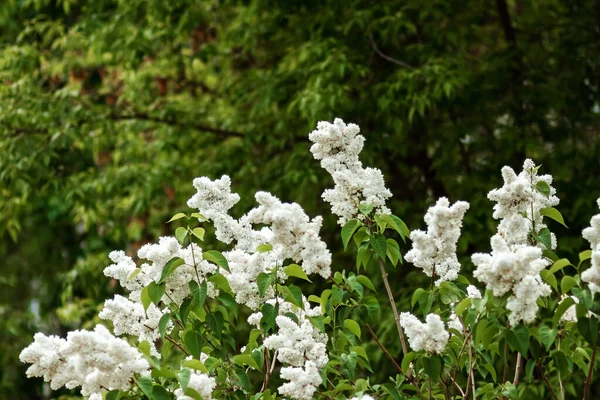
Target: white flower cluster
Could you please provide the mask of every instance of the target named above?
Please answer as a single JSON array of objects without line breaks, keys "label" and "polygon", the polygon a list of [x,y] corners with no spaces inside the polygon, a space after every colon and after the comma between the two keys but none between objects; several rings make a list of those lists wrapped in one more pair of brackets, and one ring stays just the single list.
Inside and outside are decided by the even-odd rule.
[{"label": "white flower cluster", "polygon": [[[591,263],[591,267],[581,273],[581,277],[582,281],[587,282],[592,293],[593,294],[600,292],[600,214],[599,214],[592,217],[590,224],[591,226],[583,230],[582,237],[589,241],[592,252]],[[598,199],[598,205],[600,208],[600,199]]]},{"label": "white flower cluster", "polygon": [[[494,206],[493,218],[501,220],[498,227],[498,232],[509,245],[526,244],[530,233],[535,229],[536,233],[547,226],[543,223],[543,216],[539,213],[542,208],[555,206],[560,202],[552,185],[552,175],[538,175],[534,162],[528,158],[523,165],[523,171],[517,175],[513,169],[507,166],[502,168],[502,174],[504,182],[503,187],[488,192],[488,198],[498,203]],[[536,188],[539,184],[546,186],[549,191],[548,196]],[[556,237],[551,233],[551,248],[556,248]]]},{"label": "white flower cluster", "polygon": [[[154,304],[150,304],[145,312],[142,304],[138,302],[134,302],[118,294],[114,298],[105,302],[103,310],[99,314],[99,318],[112,321],[114,329],[114,334],[118,336],[124,335],[130,335],[137,336],[140,342],[147,340],[151,345],[151,353],[157,357],[161,357],[154,345],[155,341],[159,339],[160,335],[158,329],[159,321],[167,309],[159,310]],[[165,331],[170,334],[174,326],[170,320]]]},{"label": "white flower cluster", "polygon": [[422,323],[412,314],[404,311],[400,316],[400,322],[407,336],[411,348],[415,351],[425,350],[428,353],[432,353],[439,354],[443,353],[450,336],[446,330],[444,324],[439,315],[431,313],[426,316],[426,323]]},{"label": "white flower cluster", "polygon": [[440,277],[435,283],[436,287],[442,282],[456,280],[461,267],[456,255],[456,245],[460,236],[463,218],[470,205],[466,202],[460,200],[451,206],[447,198],[443,197],[437,200],[436,205],[429,208],[424,218],[428,228],[427,233],[416,229],[411,232],[410,237],[413,242],[412,249],[405,254],[405,259],[424,271],[427,276],[431,277],[435,274]]},{"label": "white flower cluster", "polygon": [[480,291],[473,285],[468,285],[467,288],[467,298],[474,299],[482,299],[482,296]]},{"label": "white flower cluster", "polygon": [[579,304],[579,300],[576,296],[572,296],[562,295],[561,300],[559,304],[566,300],[569,296],[574,302],[574,304],[566,310],[562,316],[560,321],[563,322],[577,322],[578,320],[576,310],[576,304]]},{"label": "white flower cluster", "polygon": [[[216,381],[214,377],[209,377],[208,375],[194,371],[192,371],[187,387],[194,390],[205,400],[213,400],[212,393],[216,387]],[[177,400],[193,400],[193,398],[188,396],[184,394],[184,392],[180,387],[174,391]]]},{"label": "white flower cluster", "polygon": [[363,148],[365,138],[359,134],[360,128],[355,124],[345,124],[342,119],[336,118],[333,124],[325,121],[318,122],[317,129],[309,134],[309,139],[314,143],[310,149],[315,159],[321,161],[321,166],[331,174],[335,184],[334,189],[327,189],[322,196],[325,201],[331,204],[333,213],[339,216],[338,224],[343,225],[347,221],[354,218],[361,218],[359,211],[359,205],[372,205],[380,215],[390,213],[384,202],[393,195],[385,186],[383,175],[379,169],[363,167],[359,159],[359,155]]},{"label": "white flower cluster", "polygon": [[541,280],[540,273],[550,263],[542,257],[542,249],[538,247],[523,245],[510,246],[502,236],[494,235],[491,240],[492,254],[477,253],[472,255],[472,260],[477,268],[472,275],[481,282],[486,284],[486,288],[492,291],[495,296],[502,296],[511,291],[513,291],[507,302],[507,307],[510,311],[509,320],[512,326],[516,326],[521,321],[529,323],[534,321],[538,308],[537,299],[542,296],[548,296],[551,292],[550,287]]},{"label": "white flower cluster", "polygon": [[319,373],[319,368],[311,361],[307,361],[303,367],[282,367],[280,374],[281,378],[290,381],[281,385],[278,390],[282,396],[288,396],[295,399],[304,400],[308,400],[312,399],[317,387],[321,384],[322,379]]},{"label": "white flower cluster", "polygon": [[355,396],[351,398],[349,399],[351,400],[374,400],[374,398],[366,394],[364,394],[359,396]]},{"label": "white flower cluster", "polygon": [[[167,278],[165,282],[165,294],[162,299],[163,303],[168,304],[173,303],[178,306],[190,295],[189,282],[195,281],[199,284],[206,280],[208,274],[214,274],[218,268],[213,264],[202,259],[202,251],[196,244],[191,244],[184,249],[174,237],[160,237],[158,244],[146,244],[138,250],[138,257],[150,261],[141,265],[138,272],[135,262],[122,251],[112,251],[109,256],[114,263],[103,270],[106,276],[117,279],[124,288],[130,291],[129,299],[116,294],[114,299],[106,301],[104,308],[99,315],[100,319],[111,320],[114,326],[116,335],[127,334],[137,336],[139,341],[147,340],[152,345],[160,336],[158,329],[158,323],[167,309],[161,310],[151,304],[145,312],[141,300],[141,290],[152,282],[159,282],[165,265],[172,259],[178,256],[185,262],[173,271]],[[207,281],[207,295],[212,298],[218,295],[218,291],[213,283]],[[151,349],[153,355],[160,357],[159,353],[153,345]],[[172,330],[173,326],[171,322],[167,326],[167,333]]]},{"label": "white flower cluster", "polygon": [[[274,291],[270,288],[264,296],[260,296],[256,279],[260,273],[268,273],[283,265],[283,260],[290,259],[300,264],[306,274],[317,273],[326,279],[331,273],[331,254],[319,236],[322,221],[321,217],[310,219],[297,203],[282,203],[277,197],[265,192],[257,192],[255,198],[259,205],[237,220],[227,213],[239,200],[239,196],[231,191],[230,177],[224,176],[220,179],[212,181],[207,178],[196,178],[194,182],[197,192],[188,202],[189,206],[198,209],[201,214],[213,221],[217,238],[227,243],[236,242],[233,250],[223,253],[228,261],[230,272],[221,271],[228,281],[238,303],[246,305],[256,311],[266,300],[274,297]],[[269,244],[273,248],[269,251],[263,252],[257,251],[258,245]],[[287,277],[282,268],[278,270],[278,279],[283,283]],[[252,225],[268,225],[260,230],[254,230]]]},{"label": "white flower cluster", "polygon": [[88,331],[82,330],[69,332],[66,340],[53,336],[47,336],[38,332],[34,337],[34,342],[21,352],[20,361],[33,364],[27,369],[27,376],[43,377],[45,381],[50,382],[52,390],[56,390],[63,386],[70,389],[80,386],[82,395],[86,396],[103,392],[105,388],[110,390],[117,389],[125,391],[130,388],[130,378],[137,373],[147,373],[149,365],[136,348],[129,345],[125,340],[116,338],[102,325],[97,325],[94,331]]}]

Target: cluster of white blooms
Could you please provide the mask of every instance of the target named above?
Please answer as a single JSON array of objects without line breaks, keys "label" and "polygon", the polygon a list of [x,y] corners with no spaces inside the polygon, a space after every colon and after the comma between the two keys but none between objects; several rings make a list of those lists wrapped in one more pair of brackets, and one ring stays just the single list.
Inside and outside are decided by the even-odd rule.
[{"label": "cluster of white blooms", "polygon": [[[112,321],[115,335],[119,336],[123,334],[137,336],[140,342],[147,340],[151,345],[151,350],[153,355],[160,357],[160,354],[155,347],[154,342],[160,338],[158,327],[161,318],[167,310],[159,310],[154,304],[150,304],[145,312],[142,304],[138,302],[134,302],[120,295],[116,295],[114,299],[105,301],[103,310],[98,314],[101,319]],[[166,332],[170,333],[174,327],[170,320],[166,328]]]},{"label": "cluster of white blooms", "polygon": [[342,119],[336,118],[333,124],[325,121],[318,122],[317,129],[309,134],[309,139],[314,143],[311,148],[314,158],[321,161],[321,166],[330,173],[335,183],[335,187],[324,192],[322,197],[327,202],[331,204],[333,213],[339,216],[338,224],[343,225],[347,221],[354,218],[361,218],[359,211],[359,205],[372,205],[379,214],[390,214],[389,210],[385,204],[386,200],[391,197],[391,193],[385,186],[383,175],[379,169],[369,168],[364,168],[358,157],[363,148],[365,138],[359,134],[360,128],[355,124],[345,124]]},{"label": "cluster of white blooms", "polygon": [[364,394],[359,396],[355,396],[351,398],[349,399],[351,400],[374,400],[373,397],[372,397],[368,395]]},{"label": "cluster of white blooms", "polygon": [[460,236],[463,217],[469,207],[469,203],[462,201],[458,201],[451,206],[447,198],[441,197],[435,205],[429,208],[424,218],[428,228],[427,232],[416,230],[411,232],[410,237],[413,242],[412,249],[405,254],[405,259],[424,271],[427,276],[431,277],[435,274],[440,278],[434,283],[438,285],[442,282],[456,280],[461,267],[456,255],[456,245]]},{"label": "cluster of white blooms", "polygon": [[[125,334],[137,336],[140,342],[146,340],[152,345],[151,350],[153,355],[159,356],[159,353],[154,346],[154,342],[160,337],[158,326],[160,319],[166,310],[161,311],[152,304],[145,311],[141,301],[141,292],[143,288],[152,282],[158,282],[167,263],[174,258],[179,257],[185,262],[175,269],[167,278],[165,282],[165,294],[161,300],[166,304],[173,303],[179,306],[186,297],[190,296],[189,282],[195,281],[199,284],[206,280],[208,274],[214,274],[218,267],[202,258],[202,249],[193,243],[186,247],[182,247],[174,237],[161,237],[157,244],[146,244],[138,250],[138,257],[150,262],[142,264],[138,271],[134,261],[122,251],[112,251],[109,256],[114,263],[103,270],[106,276],[117,279],[124,288],[130,291],[129,299],[118,295],[113,299],[105,302],[104,308],[98,316],[103,319],[112,321],[116,336]],[[212,298],[218,295],[218,290],[212,282],[207,281],[207,295]],[[173,325],[170,321],[167,327],[167,333],[172,330]]]},{"label": "cluster of white blooms", "polygon": [[280,362],[295,366],[302,366],[307,360],[314,362],[318,368],[322,368],[328,361],[328,357],[326,347],[327,337],[311,324],[310,320],[303,318],[299,324],[294,322],[290,317],[280,315],[276,317],[276,323],[278,327],[278,333],[265,338],[263,343],[266,348],[279,350],[277,358]]},{"label": "cluster of white blooms", "polygon": [[117,389],[125,391],[130,388],[130,379],[137,373],[147,373],[149,365],[136,348],[129,345],[125,340],[116,338],[102,325],[97,325],[94,331],[88,331],[82,330],[69,332],[66,340],[53,336],[47,336],[38,332],[34,337],[34,342],[21,352],[20,361],[33,364],[27,369],[27,376],[43,377],[45,381],[50,382],[51,388],[55,390],[63,386],[69,389],[81,386],[81,393],[85,396],[109,390]]},{"label": "cluster of white blooms", "polygon": [[420,321],[412,314],[404,311],[400,316],[400,322],[407,336],[411,348],[415,351],[425,350],[428,353],[432,353],[441,354],[444,350],[449,339],[449,334],[446,330],[444,324],[439,315],[431,313],[426,316],[426,324]]},{"label": "cluster of white blooms", "polygon": [[576,304],[579,304],[579,300],[576,296],[572,296],[562,295],[561,300],[559,304],[566,300],[569,296],[573,300],[575,304],[574,304],[565,311],[561,318],[562,323],[563,322],[577,322],[578,320],[576,310]]},{"label": "cluster of white blooms", "polygon": [[[592,293],[593,294],[600,292],[600,214],[599,214],[592,217],[589,227],[583,230],[582,237],[589,241],[592,252],[591,263],[591,267],[581,273],[581,277],[582,281],[587,282]],[[598,199],[598,205],[600,208],[600,199]]]},{"label": "cluster of white blooms", "polygon": [[[212,393],[216,386],[216,381],[214,377],[209,377],[208,375],[194,371],[192,371],[187,387],[194,390],[205,400],[213,400]],[[193,398],[188,396],[184,394],[184,392],[180,387],[174,391],[177,400],[193,400]]]},{"label": "cluster of white blooms", "polygon": [[[534,230],[538,232],[547,226],[543,223],[543,216],[539,213],[542,208],[555,206],[560,202],[552,185],[552,175],[538,175],[534,162],[528,158],[524,163],[522,172],[517,175],[513,169],[507,166],[502,168],[502,174],[504,182],[503,187],[488,192],[488,198],[498,203],[494,206],[493,218],[501,220],[498,227],[498,234],[502,236],[509,245],[520,244],[527,244],[529,234]],[[535,187],[541,182],[545,183],[549,190],[548,196]],[[556,248],[556,237],[551,233],[552,248]]]},{"label": "cluster of white blooms", "polygon": [[512,326],[516,326],[521,320],[528,324],[533,321],[538,310],[537,299],[542,296],[548,296],[551,292],[550,287],[541,280],[540,271],[549,265],[549,261],[542,257],[542,248],[525,245],[516,245],[510,246],[504,238],[499,235],[494,235],[491,240],[492,254],[477,253],[472,255],[472,260],[477,268],[472,275],[481,282],[486,284],[486,288],[492,291],[495,296],[501,296],[511,291],[513,291],[507,302],[507,307],[510,311],[509,320]]},{"label": "cluster of white blooms", "polygon": [[[321,217],[310,219],[297,203],[282,203],[277,197],[265,192],[257,192],[255,198],[259,205],[237,220],[227,213],[239,200],[239,195],[231,192],[231,179],[224,175],[222,178],[214,181],[204,177],[195,179],[194,184],[198,192],[188,201],[188,205],[198,209],[201,214],[213,221],[218,239],[227,243],[236,242],[232,251],[222,253],[228,261],[230,271],[221,272],[226,277],[233,292],[237,303],[246,305],[256,311],[266,300],[274,297],[274,292],[270,287],[264,295],[260,296],[256,279],[260,273],[269,273],[283,265],[283,260],[290,259],[299,264],[307,274],[317,273],[325,278],[331,275],[331,254],[318,235],[323,221]],[[287,277],[281,267],[277,271],[278,280],[283,283]],[[265,244],[271,245],[271,251],[258,252],[258,246]],[[252,225],[264,225],[260,230],[254,230]]]},{"label": "cluster of white blooms", "polygon": [[282,396],[288,396],[295,399],[304,400],[308,400],[312,399],[315,391],[322,381],[321,377],[319,373],[319,368],[311,361],[307,361],[303,367],[282,367],[280,374],[281,378],[290,381],[283,384],[277,389]]},{"label": "cluster of white blooms", "polygon": [[310,220],[300,205],[296,203],[282,203],[277,197],[265,192],[257,192],[255,197],[260,206],[253,209],[247,215],[248,221],[253,224],[268,224],[272,232],[272,236],[269,242],[275,250],[279,250],[282,259],[290,259],[298,263],[302,262],[302,267],[307,274],[318,273],[324,278],[330,277],[331,254],[319,236],[323,220],[320,216]]},{"label": "cluster of white blooms", "polygon": [[467,288],[467,297],[473,299],[482,299],[482,296],[480,291],[473,285],[468,285]]}]

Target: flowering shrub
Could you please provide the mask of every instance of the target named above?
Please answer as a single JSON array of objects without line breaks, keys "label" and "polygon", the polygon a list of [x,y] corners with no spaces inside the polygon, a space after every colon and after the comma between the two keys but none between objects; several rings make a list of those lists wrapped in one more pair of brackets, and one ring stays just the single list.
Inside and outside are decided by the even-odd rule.
[{"label": "flowering shrub", "polygon": [[[490,191],[488,198],[496,203],[493,217],[500,220],[497,234],[491,238],[491,253],[472,254],[473,280],[463,276],[456,252],[467,202],[441,199],[425,213],[426,231],[409,231],[403,221],[389,211],[385,201],[391,197],[380,170],[363,167],[358,157],[364,141],[357,126],[336,119],[333,124],[321,121],[310,137],[313,155],[332,176],[335,186],[322,195],[339,219],[343,248],[355,249],[356,271],[338,268],[332,276],[332,255],[319,235],[322,217],[310,218],[297,203],[284,203],[269,193],[256,192],[258,206],[236,220],[229,211],[240,200],[226,175],[214,181],[204,177],[193,180],[197,192],[187,204],[198,212],[176,214],[170,221],[187,220],[187,225],[138,251],[138,263],[121,251],[110,253],[113,264],[104,269],[105,276],[116,279],[128,294],[106,301],[99,317],[113,327],[114,336],[101,324],[92,331],[71,331],[65,339],[39,333],[21,355],[21,361],[30,364],[27,375],[45,378],[53,389],[81,387],[81,394],[95,400],[109,400],[138,398],[190,400],[219,398],[262,399],[482,398],[590,398],[598,338],[598,302],[593,299],[600,290],[600,213],[582,234],[592,248],[580,253],[578,263],[556,257],[557,240],[549,228],[553,222],[564,224],[551,176],[538,174],[539,167],[527,159],[518,175],[509,167],[503,168],[504,187]],[[431,278],[429,287],[415,289],[410,309],[399,314],[388,279],[388,271],[403,261],[397,238],[413,241],[404,258]],[[392,354],[371,328],[381,307],[392,308],[401,354]],[[373,382],[368,374],[377,368],[366,349],[366,331],[398,373],[384,382]],[[217,239],[230,247],[224,252],[200,247],[210,223]],[[390,302],[379,306],[371,278],[379,274]],[[303,281],[324,280],[329,288],[315,295],[303,292]],[[233,334],[248,330],[247,340],[237,344]]]}]

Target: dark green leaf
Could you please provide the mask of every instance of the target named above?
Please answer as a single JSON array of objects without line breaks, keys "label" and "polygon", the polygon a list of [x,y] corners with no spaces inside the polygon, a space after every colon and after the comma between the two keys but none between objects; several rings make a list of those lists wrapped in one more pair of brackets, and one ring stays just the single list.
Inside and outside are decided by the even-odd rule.
[{"label": "dark green leaf", "polygon": [[191,330],[185,333],[183,340],[184,344],[189,352],[194,358],[199,359],[202,349],[204,343],[204,339],[201,333]]},{"label": "dark green leaf", "polygon": [[347,248],[347,246],[352,236],[358,227],[362,225],[363,224],[359,221],[354,219],[350,219],[352,220],[347,221],[342,228],[341,233],[344,250],[348,249]]}]

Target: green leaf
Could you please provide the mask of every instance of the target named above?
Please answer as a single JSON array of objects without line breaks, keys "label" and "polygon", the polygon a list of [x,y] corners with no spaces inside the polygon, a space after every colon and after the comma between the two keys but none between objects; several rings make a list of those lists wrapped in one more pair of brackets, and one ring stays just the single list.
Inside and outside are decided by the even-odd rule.
[{"label": "green leaf", "polygon": [[261,328],[265,331],[271,329],[275,327],[275,321],[278,311],[272,304],[264,303],[261,309],[263,316],[261,320]]},{"label": "green leaf", "polygon": [[189,287],[192,294],[192,298],[197,305],[201,307],[203,306],[207,295],[207,282],[203,281],[199,286],[195,281],[189,281]]},{"label": "green leaf", "polygon": [[179,243],[183,245],[184,241],[187,236],[188,232],[187,228],[182,227],[178,227],[175,231],[175,236]]},{"label": "green leaf", "polygon": [[262,298],[265,294],[267,289],[271,284],[272,276],[273,275],[262,272],[257,276],[256,280],[259,292],[259,294]]},{"label": "green leaf", "polygon": [[545,347],[547,351],[549,351],[556,338],[557,334],[556,330],[544,325],[539,328],[538,332],[540,340]]},{"label": "green leaf", "polygon": [[593,347],[597,346],[598,340],[598,321],[596,317],[590,317],[592,318],[584,317],[580,317],[577,322],[577,326],[578,330],[585,340]]},{"label": "green leaf", "polygon": [[387,245],[386,249],[386,253],[388,258],[394,267],[397,265],[398,261],[402,262],[402,258],[398,244],[394,239],[388,238],[386,241]]},{"label": "green leaf", "polygon": [[353,333],[356,337],[360,339],[361,337],[361,330],[359,324],[355,321],[351,319],[345,319],[343,324],[346,329]]},{"label": "green leaf", "polygon": [[578,285],[577,281],[572,277],[570,276],[564,276],[561,281],[561,290],[562,294],[566,294],[568,292],[574,287]]},{"label": "green leaf", "polygon": [[199,219],[201,221],[207,221],[208,219],[201,214],[196,212],[191,214],[190,217]]},{"label": "green leaf", "polygon": [[587,260],[591,258],[592,254],[592,250],[586,250],[579,253],[579,257],[580,263]]},{"label": "green leaf", "polygon": [[186,332],[184,336],[183,341],[186,347],[189,352],[194,358],[199,359],[204,341],[202,334],[193,330],[191,330]]},{"label": "green leaf", "polygon": [[399,229],[397,231],[400,235],[404,242],[406,242],[406,238],[410,236],[410,231],[404,222],[398,217],[393,214],[389,216],[394,220]]},{"label": "green leaf", "polygon": [[226,277],[220,274],[216,274],[209,277],[208,280],[209,281],[213,283],[222,290],[227,293],[232,294],[232,291],[229,285],[228,281]]},{"label": "green leaf", "polygon": [[193,398],[195,400],[204,400],[200,394],[195,390],[191,388],[187,388],[184,390],[184,394],[189,397]]},{"label": "green leaf", "polygon": [[547,208],[542,208],[540,211],[540,215],[545,216],[554,220],[564,226],[567,227],[565,223],[562,215],[558,210],[553,207],[545,207]]},{"label": "green leaf", "polygon": [[557,291],[558,291],[557,282],[557,280],[555,276],[551,271],[547,270],[541,270],[540,275],[545,282],[547,283]]},{"label": "green leaf", "polygon": [[171,314],[167,312],[168,313],[163,314],[159,321],[158,327],[161,338],[163,341],[166,334],[166,331],[168,324],[170,320]]},{"label": "green leaf", "polygon": [[184,392],[186,390],[190,380],[191,372],[189,369],[182,369],[177,373],[177,377],[179,381],[180,385]]},{"label": "green leaf", "polygon": [[289,292],[289,296],[285,296],[285,300],[301,308],[302,309],[304,309],[304,306],[302,292],[300,288],[294,285],[291,285],[287,287],[287,288]]},{"label": "green leaf", "polygon": [[373,291],[376,291],[374,286],[370,279],[366,276],[362,275],[359,275],[356,277],[356,281],[366,287]]},{"label": "green leaf", "polygon": [[527,360],[526,369],[526,378],[529,380],[533,379],[532,378],[534,369],[536,365],[536,360],[531,358]]},{"label": "green leaf", "polygon": [[569,297],[565,298],[562,302],[560,302],[556,309],[555,314],[553,318],[553,324],[556,328],[560,322],[561,318],[566,311],[573,305],[575,304],[575,302],[573,298]]},{"label": "green leaf", "polygon": [[152,379],[149,377],[141,377],[135,381],[137,382],[137,383],[140,388],[145,395],[150,399],[152,399],[152,389],[153,391]]},{"label": "green leaf", "polygon": [[412,296],[411,303],[411,308],[414,308],[415,304],[418,302],[421,297],[427,295],[428,293],[427,291],[421,288],[417,288],[413,294]]},{"label": "green leaf", "polygon": [[170,394],[166,389],[159,385],[154,385],[152,389],[152,400],[168,400],[171,398]]},{"label": "green leaf", "polygon": [[366,204],[364,203],[359,205],[359,210],[363,215],[368,216],[370,215],[373,210],[373,205],[371,204]]},{"label": "green leaf", "polygon": [[192,306],[193,302],[192,298],[186,298],[182,303],[180,307],[180,313],[179,311],[180,318],[184,325],[186,325],[186,321]]},{"label": "green leaf", "polygon": [[133,279],[141,272],[141,268],[137,268],[128,276],[127,280],[129,281]]},{"label": "green leaf", "polygon": [[423,357],[422,362],[423,360],[423,366],[424,370],[428,377],[432,379],[434,382],[438,380],[440,376],[442,371],[443,361],[441,357],[435,355],[430,357]]},{"label": "green leaf", "polygon": [[147,286],[148,290],[148,295],[153,303],[156,305],[160,302],[165,292],[165,284],[163,283],[159,284],[153,281]]},{"label": "green leaf", "polygon": [[312,282],[307,276],[305,272],[302,268],[302,267],[296,264],[291,264],[287,266],[284,269],[285,274],[292,277],[296,277],[302,279],[303,279],[309,282]]},{"label": "green leaf", "polygon": [[209,372],[208,368],[199,360],[195,359],[191,359],[193,360],[186,360],[182,361],[181,365],[184,367],[194,369],[194,370],[198,370],[204,373],[208,374]]},{"label": "green leaf", "polygon": [[347,246],[352,236],[356,230],[359,226],[363,226],[361,222],[355,219],[350,219],[352,220],[347,221],[342,228],[341,233],[343,245],[345,251],[347,248]]},{"label": "green leaf", "polygon": [[514,339],[516,339],[515,346],[518,351],[526,358],[529,347],[529,332],[527,326],[522,324],[514,327],[510,330],[514,335]]},{"label": "green leaf", "polygon": [[538,234],[538,241],[544,245],[547,249],[551,249],[551,235],[550,231],[546,228],[543,228]]},{"label": "green leaf", "polygon": [[178,220],[182,218],[186,218],[187,217],[185,213],[177,213],[166,223],[169,223]]},{"label": "green leaf", "polygon": [[249,366],[256,370],[261,371],[261,369],[255,361],[250,355],[246,354],[241,354],[233,357],[232,360],[234,363],[240,366],[248,365]]},{"label": "green leaf", "polygon": [[273,248],[272,244],[264,243],[257,246],[256,251],[258,251],[260,253],[268,252],[272,250]]},{"label": "green leaf", "polygon": [[121,397],[121,392],[118,390],[112,390],[106,394],[105,400],[119,400]]},{"label": "green leaf", "polygon": [[198,238],[199,240],[203,241],[204,236],[205,232],[205,229],[201,227],[197,227],[192,230],[192,234]]},{"label": "green leaf", "polygon": [[555,273],[560,270],[561,270],[567,266],[572,266],[572,265],[568,259],[564,258],[553,262],[555,263],[551,266],[550,271],[551,273]]},{"label": "green leaf", "polygon": [[149,306],[152,302],[148,292],[149,291],[148,286],[145,286],[142,290],[140,296],[141,301],[143,305],[145,312]]},{"label": "green leaf", "polygon": [[159,283],[163,283],[176,269],[177,268],[185,263],[183,259],[179,257],[176,257],[168,261],[163,268],[159,282]]},{"label": "green leaf", "polygon": [[215,250],[209,250],[204,252],[203,253],[203,259],[207,261],[211,262],[221,267],[227,271],[230,272],[227,260],[223,255],[223,254]]},{"label": "green leaf", "polygon": [[548,197],[550,196],[550,189],[549,185],[545,182],[543,181],[539,181],[535,186],[537,190],[545,196]]},{"label": "green leaf", "polygon": [[386,239],[384,235],[379,234],[371,238],[370,242],[369,242],[371,246],[375,251],[375,252],[380,259],[385,260],[387,252],[387,243]]},{"label": "green leaf", "polygon": [[416,353],[414,352],[410,352],[404,356],[402,360],[401,367],[404,372],[408,371],[411,362],[415,359],[416,355]]},{"label": "green leaf", "polygon": [[150,344],[148,341],[144,340],[138,344],[138,348],[144,355],[149,356],[150,356]]}]

